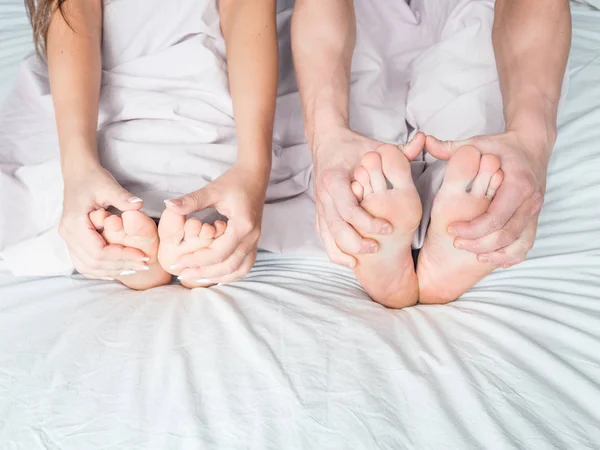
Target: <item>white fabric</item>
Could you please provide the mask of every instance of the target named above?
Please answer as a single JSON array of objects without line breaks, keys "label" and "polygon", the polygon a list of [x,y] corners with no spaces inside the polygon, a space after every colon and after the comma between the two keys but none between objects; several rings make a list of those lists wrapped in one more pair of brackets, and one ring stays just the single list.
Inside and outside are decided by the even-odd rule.
[{"label": "white fabric", "polygon": [[25,11],[24,1],[14,0],[0,0],[0,106],[2,105],[14,82],[19,63],[25,54],[32,49],[32,44],[31,29]]},{"label": "white fabric", "polygon": [[[235,129],[227,79],[224,49],[215,2],[188,0],[176,4],[155,0],[123,0],[104,4],[103,75],[99,127],[99,148],[103,165],[129,190],[144,199],[144,212],[159,218],[164,206],[162,200],[196,190],[218,176],[234,163],[236,155]],[[351,120],[354,130],[387,142],[406,143],[410,130],[419,129],[445,139],[460,139],[479,134],[497,133],[503,129],[501,103],[491,39],[493,0],[451,0],[442,7],[434,0],[374,4],[366,1],[356,2],[357,42],[352,69]],[[57,140],[45,67],[36,58],[28,58],[23,65],[18,84],[0,117],[0,214],[6,218],[0,225],[0,252],[17,276],[63,274],[72,266],[56,230],[60,217],[62,192]],[[278,21],[280,40],[280,79],[274,138],[274,161],[259,248],[275,252],[322,253],[321,245],[314,228],[315,209],[311,191],[312,166],[309,152],[303,136],[302,114],[290,53],[289,29],[292,1],[279,1]],[[424,207],[423,222],[413,247],[421,247],[433,198],[441,182],[444,165],[424,156],[413,164],[413,172]],[[27,249],[40,248],[39,264],[30,264]]]},{"label": "white fabric", "polygon": [[538,240],[526,263],[491,275],[455,303],[444,306],[420,306],[392,312],[368,300],[349,272],[318,257],[262,255],[247,280],[206,290],[187,290],[175,285],[144,292],[129,291],[118,284],[63,277],[22,279],[11,276],[5,263],[0,262],[0,448],[9,450],[186,449],[337,449],[533,449],[597,449],[600,436],[600,158],[600,12],[574,6],[574,37],[570,65],[571,85],[550,170],[546,203],[541,215]]}]

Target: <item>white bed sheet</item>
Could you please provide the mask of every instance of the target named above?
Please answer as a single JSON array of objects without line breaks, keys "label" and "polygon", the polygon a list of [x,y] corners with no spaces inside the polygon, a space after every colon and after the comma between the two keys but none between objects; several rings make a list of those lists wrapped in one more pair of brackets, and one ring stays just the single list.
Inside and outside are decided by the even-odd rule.
[{"label": "white bed sheet", "polygon": [[574,10],[574,46],[570,64],[571,86],[550,171],[547,200],[541,219],[537,244],[526,262],[514,268],[494,273],[453,305],[423,306],[391,312],[370,301],[347,271],[320,258],[262,255],[251,275],[244,281],[203,291],[170,286],[142,293],[129,291],[116,284],[73,278],[18,279],[9,275],[0,262],[0,450],[11,449],[539,449],[594,449],[600,446],[600,166],[600,12],[577,6]]}]

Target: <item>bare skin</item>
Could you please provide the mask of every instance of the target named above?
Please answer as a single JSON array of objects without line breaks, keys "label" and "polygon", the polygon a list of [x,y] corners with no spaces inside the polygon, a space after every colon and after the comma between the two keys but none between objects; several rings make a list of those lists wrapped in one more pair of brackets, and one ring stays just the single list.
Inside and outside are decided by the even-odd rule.
[{"label": "bare skin", "polygon": [[139,265],[130,269],[121,271],[115,278],[128,287],[137,290],[144,290],[171,283],[171,275],[162,269],[158,261],[158,253],[159,243],[156,223],[145,214],[139,211],[128,211],[119,216],[104,210],[100,210],[90,213],[90,221],[108,244],[116,244],[140,250],[146,255],[147,265]]},{"label": "bare skin", "polygon": [[463,146],[449,161],[443,184],[434,200],[431,219],[423,247],[419,255],[417,270],[421,303],[447,303],[453,301],[498,267],[496,264],[479,262],[476,254],[455,248],[454,237],[447,231],[450,224],[460,221],[468,221],[478,216],[487,210],[503,180],[503,173],[500,169],[500,160],[495,155],[482,155],[474,146]]},{"label": "bare skin", "polygon": [[[390,308],[401,308],[414,305],[418,300],[422,303],[447,303],[457,298],[498,267],[494,264],[485,264],[478,261],[475,254],[455,248],[453,236],[448,233],[447,228],[452,223],[476,217],[486,210],[503,180],[499,159],[492,155],[482,155],[475,147],[467,146],[460,149],[449,162],[444,182],[434,201],[431,220],[415,273],[411,249],[413,237],[421,219],[422,209],[419,196],[412,180],[409,161],[403,153],[393,146],[386,145],[362,157],[360,166],[355,170],[352,188],[362,208],[374,216],[388,220],[394,227],[393,235],[384,237],[376,236],[381,249],[375,254],[357,255],[358,263],[354,270],[356,277],[374,300]],[[386,180],[393,186],[389,190]]]},{"label": "bare skin", "polygon": [[[191,255],[200,250],[207,249],[215,240],[223,235],[227,226],[225,222],[216,221],[214,225],[203,223],[195,218],[186,219],[186,217],[167,209],[162,214],[158,229],[158,235],[160,239],[160,245],[158,249],[158,259],[162,267],[171,274],[180,275],[187,266],[178,264],[179,258],[185,255]],[[209,279],[188,279],[180,276],[181,285],[188,288],[207,287],[215,284]]]},{"label": "bare skin", "polygon": [[[409,160],[398,147],[386,144],[380,146],[376,152],[367,153],[361,160],[361,164],[355,171],[352,189],[360,202],[360,206],[375,217],[383,218],[393,225],[393,232],[388,236],[366,235],[362,236],[377,239],[380,249],[376,253],[356,255],[358,263],[354,269],[354,273],[371,298],[389,308],[401,308],[414,305],[418,299],[418,284],[413,261],[411,247],[412,240],[421,220],[422,210],[419,196],[412,179]],[[387,180],[393,187],[388,189]]]}]

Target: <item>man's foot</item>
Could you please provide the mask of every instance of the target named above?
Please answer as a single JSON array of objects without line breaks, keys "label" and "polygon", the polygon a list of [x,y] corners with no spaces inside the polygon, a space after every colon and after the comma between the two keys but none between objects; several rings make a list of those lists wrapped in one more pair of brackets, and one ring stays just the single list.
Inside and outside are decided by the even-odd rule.
[{"label": "man's foot", "polygon": [[[226,227],[226,223],[221,221],[216,221],[214,225],[203,223],[199,220],[195,218],[186,219],[186,217],[175,213],[171,211],[167,208],[162,215],[159,224],[158,231],[160,239],[160,246],[158,252],[158,258],[162,267],[171,274],[178,275],[186,268],[177,265],[177,260],[182,256],[208,247],[211,243],[225,232]],[[181,280],[181,284],[188,288],[207,287],[212,284],[207,280]]]},{"label": "man's foot", "polygon": [[171,283],[171,275],[165,272],[160,266],[157,259],[158,247],[158,235],[156,225],[152,219],[140,211],[126,211],[119,215],[112,214],[104,210],[100,210],[90,213],[90,220],[108,244],[118,244],[128,247],[136,248],[142,251],[149,259],[146,266],[141,266],[136,270],[124,270],[117,279],[126,286],[136,290],[144,290]]},{"label": "man's foot", "polygon": [[[414,234],[420,223],[422,212],[420,198],[412,179],[409,160],[397,146],[384,144],[375,152],[368,153],[362,158],[360,166],[355,170],[352,188],[362,207],[373,216],[387,220],[393,225],[393,233],[387,236],[363,235],[378,241],[380,247],[377,253],[356,256],[358,263],[354,270],[355,275],[366,291],[375,301],[391,308],[401,308],[414,305],[418,299],[418,286],[411,249],[411,244]],[[387,181],[391,184],[392,188],[388,189]]]},{"label": "man's foot", "polygon": [[500,160],[494,155],[481,155],[478,149],[472,146],[462,146],[449,161],[443,183],[434,201],[431,216],[431,220],[424,243],[419,256],[417,269],[420,291],[420,303],[447,303],[455,300],[496,268],[493,264],[480,263],[477,259],[477,254],[454,248],[454,237],[447,232],[449,225],[456,222],[472,220],[486,211],[503,179],[503,173],[500,169]]}]

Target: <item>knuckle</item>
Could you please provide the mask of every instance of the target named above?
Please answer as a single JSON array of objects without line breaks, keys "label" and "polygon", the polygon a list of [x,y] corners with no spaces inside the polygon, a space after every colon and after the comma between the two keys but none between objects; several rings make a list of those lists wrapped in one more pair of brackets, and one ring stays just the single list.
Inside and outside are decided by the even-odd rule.
[{"label": "knuckle", "polygon": [[249,235],[254,229],[255,228],[253,220],[249,218],[245,218],[240,220],[239,226],[239,230],[245,235]]},{"label": "knuckle", "polygon": [[336,184],[337,175],[335,171],[331,170],[325,170],[321,176],[321,182],[322,186],[326,189],[329,189]]}]

